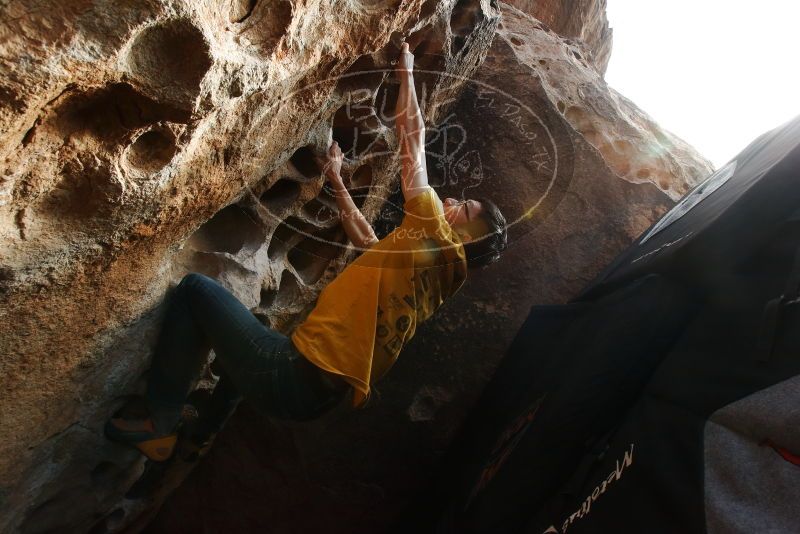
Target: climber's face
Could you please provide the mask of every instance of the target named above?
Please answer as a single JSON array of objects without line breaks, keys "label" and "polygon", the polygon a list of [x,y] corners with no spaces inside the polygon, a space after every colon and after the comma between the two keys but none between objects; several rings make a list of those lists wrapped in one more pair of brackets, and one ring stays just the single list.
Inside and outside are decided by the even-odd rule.
[{"label": "climber's face", "polygon": [[486,225],[484,221],[479,216],[483,211],[483,206],[479,201],[471,199],[467,200],[459,200],[452,198],[446,198],[442,201],[445,217],[447,221],[461,237],[463,242],[467,242],[479,237],[485,233]]},{"label": "climber's face", "polygon": [[451,226],[460,224],[464,224],[473,220],[480,214],[483,208],[480,202],[476,200],[459,200],[452,198],[445,198],[442,203],[444,208],[445,218]]}]

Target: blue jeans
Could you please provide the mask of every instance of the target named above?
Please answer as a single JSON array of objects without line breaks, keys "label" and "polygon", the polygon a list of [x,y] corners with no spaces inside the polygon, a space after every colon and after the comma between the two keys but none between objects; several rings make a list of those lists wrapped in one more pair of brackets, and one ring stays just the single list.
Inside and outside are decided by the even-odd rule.
[{"label": "blue jeans", "polygon": [[205,413],[200,413],[199,428],[206,432],[218,432],[244,397],[261,413],[283,419],[306,420],[318,417],[341,401],[349,389],[346,382],[332,379],[298,352],[290,338],[265,326],[239,301],[214,279],[199,273],[188,273],[172,293],[149,373],[146,400],[151,415],[160,431],[172,431],[178,423],[184,402],[207,360],[209,349],[215,349],[214,369],[219,371],[220,377]]}]

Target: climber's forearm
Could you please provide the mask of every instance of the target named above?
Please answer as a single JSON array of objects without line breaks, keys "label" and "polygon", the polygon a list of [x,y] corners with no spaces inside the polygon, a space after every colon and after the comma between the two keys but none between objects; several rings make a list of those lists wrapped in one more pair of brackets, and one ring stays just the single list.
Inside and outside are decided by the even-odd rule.
[{"label": "climber's forearm", "polygon": [[401,76],[396,123],[397,136],[400,142],[402,167],[401,182],[405,200],[408,200],[427,189],[428,181],[425,157],[425,126],[421,111],[418,104],[413,78],[414,73],[410,72]]},{"label": "climber's forearm", "polygon": [[401,77],[400,90],[401,97],[397,99],[402,103],[403,108],[404,126],[411,139],[415,140],[418,138],[424,142],[420,145],[424,148],[425,123],[418,103],[416,91],[414,83],[413,72],[408,72]]},{"label": "climber's forearm", "polygon": [[366,219],[353,201],[341,178],[337,177],[330,180],[339,211],[339,216],[346,234],[352,243],[359,248],[367,248],[377,242],[378,240],[371,225]]}]

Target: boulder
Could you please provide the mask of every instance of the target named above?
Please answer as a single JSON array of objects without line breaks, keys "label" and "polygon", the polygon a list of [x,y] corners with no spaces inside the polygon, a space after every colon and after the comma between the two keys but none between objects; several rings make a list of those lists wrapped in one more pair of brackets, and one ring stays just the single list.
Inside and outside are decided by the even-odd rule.
[{"label": "boulder", "polygon": [[633,183],[653,183],[675,200],[679,199],[696,182],[698,177],[710,174],[714,167],[692,147],[682,140],[659,126],[653,119],[629,100],[606,84],[584,56],[580,45],[561,37],[541,23],[521,11],[509,6],[503,9],[502,27],[499,31],[509,42],[518,61],[531,67],[547,96],[571,125],[593,146],[599,151],[608,165],[621,177]]},{"label": "boulder", "polygon": [[[607,0],[511,0],[507,3],[532,16],[560,36],[566,38],[570,44],[580,44],[584,49],[584,53],[596,70],[602,75],[606,72],[612,49],[613,37],[613,32],[609,25],[606,13]],[[576,40],[580,43],[571,42]]]},{"label": "boulder", "polygon": [[[481,270],[470,272],[465,286],[426,323],[422,324],[390,373],[377,386],[377,400],[364,410],[350,412],[344,406],[314,423],[290,424],[262,418],[244,402],[205,459],[161,509],[148,532],[173,532],[178,530],[287,531],[348,533],[385,532],[425,483],[533,305],[564,302],[588,283],[611,259],[673,205],[673,200],[712,170],[707,160],[651,121],[645,113],[626,101],[623,108],[611,106],[617,96],[595,71],[575,56],[576,46],[512,6],[500,3],[502,20],[485,60],[446,115],[427,126],[427,164],[430,182],[441,196],[490,197],[501,207],[509,223],[509,247],[499,262]],[[671,175],[671,180],[638,179],[617,165],[619,156],[593,144],[599,139],[629,143],[638,168],[652,169],[652,176]],[[682,150],[685,167],[657,152],[645,151],[651,140],[664,138]],[[383,228],[397,222],[402,213],[389,205],[377,216],[376,225]],[[570,105],[601,131],[594,136],[561,105],[569,95]],[[390,200],[400,203],[397,192]]]},{"label": "boulder", "polygon": [[[0,429],[0,532],[69,532],[172,531],[381,531],[427,477],[532,304],[564,301],[711,168],[705,160],[603,84],[597,55],[586,57],[576,38],[596,31],[573,28],[574,38],[563,38],[515,8],[486,0],[350,0],[344,3],[237,0],[39,1],[34,7],[13,2],[0,9],[0,161],[0,352]],[[144,392],[147,370],[171,286],[192,270],[215,276],[265,323],[287,334],[310,311],[318,292],[353,258],[313,157],[336,138],[346,154],[343,172],[364,212],[383,234],[396,224],[399,166],[392,114],[398,89],[390,69],[404,37],[416,56],[416,87],[428,128],[428,170],[439,194],[493,197],[509,219],[510,247],[500,263],[471,274],[466,286],[419,332],[366,410],[350,411],[344,405],[313,424],[294,424],[263,418],[244,402],[201,463],[189,454],[161,466],[145,462],[137,451],[104,439],[102,424],[131,398]],[[185,411],[189,419],[217,378],[208,367]]]},{"label": "boulder", "polygon": [[[180,462],[161,476],[136,451],[103,438],[103,422],[145,388],[146,372],[170,288],[190,270],[216,276],[265,323],[286,332],[308,309],[321,289],[351,257],[313,157],[335,136],[347,152],[343,175],[359,185],[364,213],[374,219],[399,171],[391,96],[397,91],[391,66],[405,37],[419,60],[418,88],[427,117],[436,121],[485,57],[500,15],[489,2],[388,1],[354,0],[343,3],[236,0],[164,1],[103,0],[67,2],[44,0],[33,5],[9,2],[0,9],[0,162],[0,332],[1,370],[0,409],[0,532],[109,532],[140,528],[195,464]],[[143,497],[123,498],[142,476],[151,483]],[[215,377],[207,373],[198,387],[212,387]]]}]

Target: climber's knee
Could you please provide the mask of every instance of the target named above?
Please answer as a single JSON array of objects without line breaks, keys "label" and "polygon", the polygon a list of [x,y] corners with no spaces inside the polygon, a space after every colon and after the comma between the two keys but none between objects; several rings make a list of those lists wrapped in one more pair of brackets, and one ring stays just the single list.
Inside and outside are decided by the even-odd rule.
[{"label": "climber's knee", "polygon": [[208,277],[200,273],[194,272],[190,272],[183,277],[179,285],[184,287],[197,285],[201,283],[206,283],[211,279]]}]

